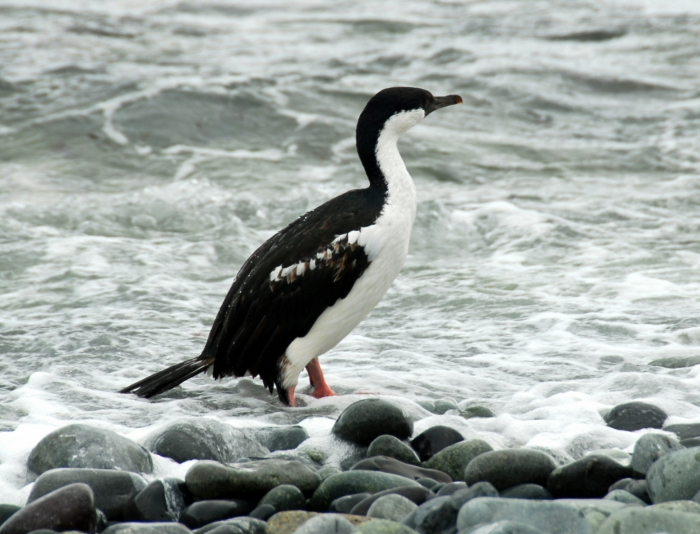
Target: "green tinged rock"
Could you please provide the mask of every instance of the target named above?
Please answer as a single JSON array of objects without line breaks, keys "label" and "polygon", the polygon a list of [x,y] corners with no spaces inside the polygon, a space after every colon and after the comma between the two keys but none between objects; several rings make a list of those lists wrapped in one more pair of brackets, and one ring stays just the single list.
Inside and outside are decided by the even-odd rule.
[{"label": "green tinged rock", "polygon": [[454,444],[441,450],[433,456],[424,464],[427,468],[440,470],[451,476],[454,481],[460,481],[464,480],[464,473],[469,462],[481,454],[492,451],[492,447],[483,440],[469,440]]},{"label": "green tinged rock", "polygon": [[387,456],[408,464],[419,466],[420,460],[417,454],[411,447],[394,436],[388,435],[382,435],[373,440],[367,451],[366,458],[377,456]]},{"label": "green tinged rock", "polygon": [[239,498],[251,500],[260,498],[275,487],[286,484],[295,486],[305,494],[311,494],[319,485],[321,481],[317,474],[310,468],[301,462],[294,460],[289,461],[272,459],[245,463],[230,466],[211,461],[202,461],[197,463],[188,470],[185,483],[197,500],[226,499],[232,499]]},{"label": "green tinged rock", "polygon": [[397,475],[374,471],[349,471],[329,477],[315,490],[309,504],[311,510],[325,511],[333,500],[348,495],[359,493],[375,493],[389,489],[406,486],[414,486],[421,487],[417,482]]}]

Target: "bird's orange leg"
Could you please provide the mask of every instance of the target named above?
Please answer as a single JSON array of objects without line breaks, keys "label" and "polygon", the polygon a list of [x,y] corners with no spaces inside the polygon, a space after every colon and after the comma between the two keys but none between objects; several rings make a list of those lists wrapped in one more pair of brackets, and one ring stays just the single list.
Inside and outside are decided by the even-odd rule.
[{"label": "bird's orange leg", "polygon": [[312,397],[319,398],[336,395],[326,382],[318,359],[314,358],[306,367],[311,384],[315,388]]},{"label": "bird's orange leg", "polygon": [[288,388],[287,389],[287,394],[289,402],[289,406],[292,407],[296,407],[295,390],[296,386],[292,386]]}]

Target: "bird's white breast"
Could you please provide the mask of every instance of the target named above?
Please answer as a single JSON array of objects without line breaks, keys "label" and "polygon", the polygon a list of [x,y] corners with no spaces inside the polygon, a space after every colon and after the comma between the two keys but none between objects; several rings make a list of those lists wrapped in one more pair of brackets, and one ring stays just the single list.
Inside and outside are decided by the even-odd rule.
[{"label": "bird's white breast", "polygon": [[[378,139],[376,153],[379,166],[387,181],[388,189],[385,205],[375,223],[347,236],[363,248],[371,263],[354,285],[347,297],[339,300],[321,314],[306,336],[294,340],[286,350],[286,366],[282,369],[284,388],[296,385],[300,373],[311,360],[331,349],[352,331],[382,298],[400,271],[407,257],[412,228],[417,208],[415,187],[397,148],[397,142],[400,135],[424,118],[423,109],[395,114],[385,125]],[[340,240],[346,236],[337,236]]]}]

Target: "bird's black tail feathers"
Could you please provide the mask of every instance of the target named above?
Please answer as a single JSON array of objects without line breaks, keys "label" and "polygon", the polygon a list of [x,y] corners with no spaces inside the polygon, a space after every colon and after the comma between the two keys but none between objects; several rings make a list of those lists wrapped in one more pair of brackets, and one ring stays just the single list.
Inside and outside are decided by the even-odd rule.
[{"label": "bird's black tail feathers", "polygon": [[119,391],[122,393],[133,393],[140,397],[149,398],[171,389],[177,386],[183,382],[207,370],[214,362],[213,358],[209,359],[203,359],[197,357],[172,366],[166,369],[149,376]]}]

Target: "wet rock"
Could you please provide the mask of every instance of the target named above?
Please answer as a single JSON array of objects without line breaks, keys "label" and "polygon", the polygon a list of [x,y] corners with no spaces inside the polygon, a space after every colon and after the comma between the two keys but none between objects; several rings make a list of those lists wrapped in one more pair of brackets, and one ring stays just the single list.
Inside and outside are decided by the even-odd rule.
[{"label": "wet rock", "polygon": [[322,482],[325,479],[333,475],[338,474],[343,472],[342,470],[336,467],[332,466],[325,466],[316,472]]},{"label": "wet rock", "polygon": [[155,480],[133,497],[125,506],[124,517],[126,521],[150,521],[154,522],[177,521],[182,511],[191,502],[191,497],[183,480],[172,478]]},{"label": "wet rock", "polygon": [[541,530],[530,525],[517,521],[504,520],[489,524],[479,526],[465,534],[548,534],[548,532],[544,532]]},{"label": "wet rock", "polygon": [[253,500],[262,498],[268,491],[282,484],[288,484],[296,486],[305,494],[310,494],[318,487],[321,481],[317,474],[308,466],[298,461],[291,461],[270,459],[229,466],[209,461],[198,462],[190,468],[186,475],[186,483],[188,488],[197,500],[216,499],[230,499],[241,498]]},{"label": "wet rock", "polygon": [[544,532],[552,534],[590,534],[590,526],[583,513],[573,506],[555,501],[539,501],[498,498],[477,498],[468,502],[460,509],[457,521],[457,526],[460,531],[466,531],[482,523],[492,523],[504,520],[516,521],[527,524]]},{"label": "wet rock", "polygon": [[607,494],[609,487],[620,479],[633,477],[633,468],[622,466],[607,456],[597,455],[588,455],[581,459],[565,466],[559,467],[552,472],[547,483],[547,489],[557,498],[569,497],[578,498],[593,498],[602,497]]},{"label": "wet rock", "polygon": [[260,501],[258,505],[271,505],[278,512],[292,510],[306,510],[306,498],[299,488],[292,485],[284,484],[270,490]]},{"label": "wet rock", "polygon": [[459,511],[467,502],[480,497],[498,497],[498,492],[492,485],[486,482],[480,482],[469,488],[456,492],[450,496],[438,497],[427,501],[419,506],[417,510],[402,521],[406,525],[416,529],[419,533],[433,534],[452,533],[456,527],[457,518]]},{"label": "wet rock", "polygon": [[522,448],[523,449],[509,449],[487,452],[476,457],[467,465],[464,475],[465,482],[469,485],[482,481],[490,482],[497,490],[501,491],[520,484],[529,484],[546,485],[549,476],[556,467],[554,460],[548,455],[540,451]]},{"label": "wet rock", "polygon": [[642,506],[646,506],[646,503],[637,497],[633,495],[629,492],[621,489],[617,489],[610,492],[603,498],[609,500],[620,502],[627,504],[637,504]]},{"label": "wet rock", "polygon": [[398,475],[415,480],[422,478],[430,478],[437,482],[447,483],[452,482],[451,477],[445,473],[439,470],[423,468],[401,462],[393,458],[381,456],[377,456],[363,460],[354,465],[351,470],[379,471]]},{"label": "wet rock", "polygon": [[[355,506],[366,498],[371,496],[371,494],[366,492],[364,493],[360,493],[349,495],[335,499],[330,504],[328,509],[330,512],[334,512],[348,514],[352,511]],[[357,514],[361,516],[365,514]]]},{"label": "wet rock", "polygon": [[368,496],[351,509],[350,513],[354,515],[361,516],[367,515],[369,509],[375,501],[382,497],[390,495],[399,495],[409,500],[418,506],[435,497],[434,493],[426,488],[414,486],[407,486],[403,487],[399,487],[386,490]]},{"label": "wet rock", "polygon": [[366,399],[352,404],[339,416],[334,425],[332,431],[338,437],[362,446],[367,446],[380,435],[389,434],[401,440],[409,438],[413,432],[413,424],[400,407],[381,399]]},{"label": "wet rock", "polygon": [[600,526],[596,534],[629,534],[684,533],[700,532],[700,515],[691,513],[673,512],[656,509],[652,506],[647,508],[633,507],[626,507],[613,513]]},{"label": "wet rock", "polygon": [[700,514],[700,506],[697,502],[686,500],[681,500],[677,501],[672,501],[656,504],[650,507],[657,510],[663,510],[675,512],[679,512]]},{"label": "wet rock", "polygon": [[444,399],[433,400],[429,400],[419,401],[418,404],[422,407],[430,412],[438,415],[442,415],[451,410],[457,410],[458,406],[457,402],[451,398],[442,398]]},{"label": "wet rock", "polygon": [[631,465],[634,470],[645,475],[654,462],[662,456],[674,451],[683,449],[680,443],[674,439],[662,434],[649,433],[640,437],[635,444]]},{"label": "wet rock", "polygon": [[668,416],[664,411],[653,405],[646,403],[636,401],[616,406],[603,418],[609,427],[626,431],[634,431],[646,428],[653,428],[660,429]]},{"label": "wet rock", "polygon": [[609,487],[608,493],[618,489],[627,491],[647,504],[651,504],[651,500],[647,492],[646,483],[645,479],[639,480],[630,478],[626,478],[618,481]]},{"label": "wet rock", "polygon": [[668,425],[663,428],[664,431],[671,432],[675,433],[681,441],[686,440],[692,438],[700,437],[700,423],[692,423],[688,424],[678,424]]},{"label": "wet rock", "polygon": [[16,512],[22,508],[19,506],[7,504],[0,504],[0,526],[10,517]]},{"label": "wet rock", "polygon": [[130,472],[109,470],[61,468],[48,471],[42,474],[34,483],[27,502],[30,503],[59,488],[76,483],[84,483],[92,489],[96,507],[103,511],[109,521],[124,521],[125,506],[133,497],[147,486],[147,482],[140,476]]},{"label": "wet rock", "polygon": [[239,499],[233,499],[229,500],[208,500],[196,502],[184,509],[180,515],[179,521],[191,529],[196,529],[214,522],[246,515],[253,510],[254,506],[250,501]]},{"label": "wet rock", "polygon": [[364,523],[358,524],[352,534],[416,534],[415,531],[401,524],[389,520],[377,519],[373,519]]},{"label": "wet rock", "polygon": [[668,453],[656,461],[649,469],[646,477],[648,493],[653,503],[680,500],[691,500],[700,489],[700,448],[692,448]]},{"label": "wet rock", "polygon": [[171,522],[159,522],[148,523],[132,522],[130,523],[121,523],[113,524],[106,529],[100,534],[190,534],[190,530],[182,524]]},{"label": "wet rock", "polygon": [[93,492],[88,485],[77,483],[59,488],[28,504],[5,521],[1,529],[2,534],[24,534],[41,529],[60,531],[78,530],[83,532],[94,533],[96,529],[97,519]]},{"label": "wet rock", "polygon": [[283,450],[290,450],[295,449],[304,441],[309,438],[308,432],[302,426],[282,426],[278,427],[269,427],[255,430],[255,438],[271,452]]},{"label": "wet rock", "polygon": [[[266,534],[290,534],[294,532],[312,518],[323,515],[332,515],[330,514],[320,514],[313,512],[291,511],[276,513],[267,523]],[[370,521],[376,521],[369,518],[343,514],[341,516],[348,520],[353,525],[357,527],[361,524]],[[336,516],[341,514],[332,514]]]},{"label": "wet rock", "polygon": [[27,464],[30,470],[38,474],[57,468],[79,468],[112,469],[135,472],[150,473],[154,470],[151,455],[140,445],[114,432],[81,424],[73,424],[58,429],[45,436],[31,451]]},{"label": "wet rock", "polygon": [[492,410],[487,407],[486,406],[476,406],[468,407],[460,410],[460,415],[466,419],[475,418],[491,418],[496,416]]},{"label": "wet rock", "polygon": [[349,471],[328,478],[316,489],[309,503],[310,509],[322,511],[327,509],[331,502],[342,496],[365,492],[372,493],[403,486],[411,486],[422,487],[413,480],[396,475],[386,473],[369,471]]},{"label": "wet rock", "polygon": [[533,500],[549,500],[553,499],[552,494],[545,488],[540,485],[527,483],[529,484],[523,484],[511,487],[501,493],[500,496],[504,498],[528,499]]},{"label": "wet rock", "polygon": [[390,435],[382,435],[373,440],[367,451],[367,457],[382,456],[390,457],[405,463],[413,465],[420,465],[420,460],[414,450],[409,446],[395,437]]},{"label": "wet rock", "polygon": [[659,359],[651,361],[649,365],[662,367],[671,369],[675,369],[691,367],[700,364],[700,356],[687,356],[685,357],[672,357]]},{"label": "wet rock", "polygon": [[437,492],[437,496],[446,496],[451,495],[458,491],[469,488],[465,482],[452,482],[444,486]]},{"label": "wet rock", "polygon": [[482,454],[493,450],[489,444],[482,440],[469,440],[457,443],[443,449],[433,456],[424,464],[427,468],[440,470],[448,474],[454,480],[459,481],[464,479],[464,474],[466,467],[473,459]]},{"label": "wet rock", "polygon": [[399,522],[412,512],[418,508],[418,506],[403,496],[394,494],[381,497],[372,503],[366,515],[373,518],[384,519]]},{"label": "wet rock", "polygon": [[629,505],[617,501],[602,499],[559,499],[555,502],[566,504],[573,506],[582,512],[591,525],[591,532],[595,533],[604,520],[608,518],[613,513]]},{"label": "wet rock", "polygon": [[456,443],[464,441],[464,437],[458,432],[452,428],[445,426],[434,426],[421,433],[411,441],[411,446],[417,453],[421,461],[426,462],[436,454],[447,447]]},{"label": "wet rock", "polygon": [[214,460],[225,463],[232,462],[245,458],[262,457],[269,453],[268,449],[264,447],[252,437],[252,431],[245,431],[211,419],[202,418],[194,420],[189,419],[176,421],[146,440],[146,445],[150,451],[161,456],[168,457],[179,463],[194,459],[207,460]]},{"label": "wet rock", "polygon": [[250,511],[249,517],[266,521],[273,515],[278,511],[271,505],[267,504],[263,504],[257,506],[251,513]]},{"label": "wet rock", "polygon": [[266,522],[259,519],[251,517],[241,517],[212,523],[194,531],[194,534],[266,534]]},{"label": "wet rock", "polygon": [[[435,480],[430,478],[424,477],[415,479],[418,483],[427,488],[432,490],[437,486],[441,484]],[[445,474],[440,472],[444,477]]]},{"label": "wet rock", "polygon": [[311,518],[293,532],[296,534],[351,534],[354,528],[352,524],[340,514],[321,514]]}]

